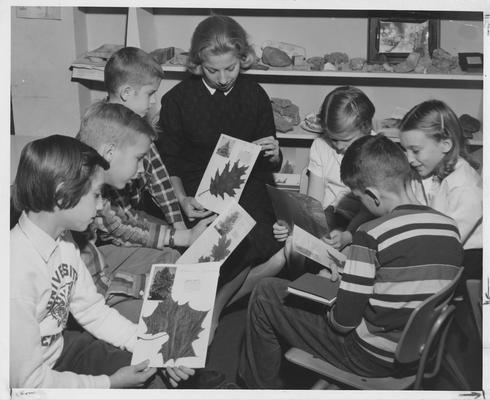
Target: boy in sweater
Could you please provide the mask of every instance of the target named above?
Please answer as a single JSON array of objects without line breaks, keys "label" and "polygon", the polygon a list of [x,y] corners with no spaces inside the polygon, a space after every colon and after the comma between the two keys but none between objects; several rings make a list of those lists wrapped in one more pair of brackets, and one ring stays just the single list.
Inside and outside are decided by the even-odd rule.
[{"label": "boy in sweater", "polygon": [[[125,209],[121,204],[114,203],[110,193],[115,189],[123,189],[143,168],[144,160],[156,135],[149,123],[128,108],[120,104],[103,102],[93,103],[86,111],[82,119],[77,139],[97,150],[110,165],[109,169],[104,173],[103,204],[90,228],[92,237],[79,237],[77,241],[83,252],[82,256],[94,279],[100,292],[108,297],[108,304],[113,305],[124,315],[134,321],[138,320],[145,280],[144,275],[149,273],[152,264],[161,263],[174,263],[180,255],[173,247],[178,246],[187,247],[202,233],[215,217],[209,217],[202,220],[191,229],[176,230],[168,225],[148,220],[145,213],[138,210]],[[110,243],[95,247],[94,242],[108,236],[117,237],[119,246]]]},{"label": "boy in sweater", "polygon": [[378,218],[364,224],[355,232],[345,265],[335,305],[330,311],[311,302],[308,307],[293,295],[287,295],[288,281],[272,278],[262,281],[252,293],[248,310],[245,346],[239,369],[240,375],[249,388],[275,389],[284,387],[285,383],[281,374],[282,352],[290,347],[298,347],[345,370],[364,376],[373,377],[389,376],[395,372],[394,353],[401,334],[413,309],[423,301],[450,283],[461,266],[463,253],[458,230],[452,219],[426,206],[419,205],[409,188],[410,166],[399,146],[382,135],[362,137],[354,142],[347,150],[341,164],[341,179],[370,212]]},{"label": "boy in sweater", "polygon": [[[149,379],[155,375],[156,369],[148,367],[148,361],[130,367],[131,353],[136,340],[137,326],[106,305],[103,297],[99,295],[69,231],[84,231],[102,207],[101,189],[108,164],[94,149],[70,137],[55,135],[30,142],[22,152],[14,187],[14,203],[22,215],[10,234],[11,273],[10,278],[10,386],[18,388],[114,388],[135,387],[150,384]],[[167,369],[168,378],[173,385],[193,374],[193,370],[183,368]],[[85,331],[64,331],[70,311]]]}]

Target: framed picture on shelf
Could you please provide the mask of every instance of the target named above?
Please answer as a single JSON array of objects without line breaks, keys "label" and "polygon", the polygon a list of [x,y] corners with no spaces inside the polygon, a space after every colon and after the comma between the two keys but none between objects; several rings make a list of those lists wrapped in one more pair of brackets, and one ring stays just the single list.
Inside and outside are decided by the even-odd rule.
[{"label": "framed picture on shelf", "polygon": [[397,63],[405,60],[410,53],[422,50],[422,54],[427,54],[431,55],[433,50],[439,47],[440,20],[427,18],[415,15],[408,17],[397,16],[394,12],[393,17],[375,18],[369,18],[368,27],[368,54],[367,58],[369,63]]}]

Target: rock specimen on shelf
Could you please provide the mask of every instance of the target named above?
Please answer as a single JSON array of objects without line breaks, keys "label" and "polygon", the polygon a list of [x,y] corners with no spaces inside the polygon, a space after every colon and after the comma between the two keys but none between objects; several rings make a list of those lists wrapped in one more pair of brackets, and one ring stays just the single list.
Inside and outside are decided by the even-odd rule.
[{"label": "rock specimen on shelf", "polygon": [[291,102],[289,99],[275,98],[271,98],[273,112],[276,129],[280,132],[285,132],[293,130],[293,126],[300,124],[299,107]]},{"label": "rock specimen on shelf", "polygon": [[420,53],[416,52],[412,52],[407,56],[406,60],[405,60],[398,64],[394,66],[394,72],[401,73],[405,73],[409,72],[414,71],[420,58]]},{"label": "rock specimen on shelf", "polygon": [[473,133],[477,132],[480,130],[481,126],[480,121],[477,119],[473,117],[468,114],[462,114],[459,118],[459,120],[463,129],[464,136],[469,139],[473,138]]},{"label": "rock specimen on shelf", "polygon": [[325,64],[323,68],[324,71],[337,71],[337,67],[333,64],[329,62],[325,63]]},{"label": "rock specimen on shelf", "polygon": [[262,63],[275,67],[286,67],[292,65],[292,59],[283,51],[279,49],[274,47],[266,46],[262,52]]},{"label": "rock specimen on shelf", "polygon": [[455,56],[453,56],[448,52],[443,49],[439,48],[433,51],[432,56],[432,63],[429,67],[427,71],[429,73],[448,73],[452,70],[459,68],[458,58]]},{"label": "rock specimen on shelf", "polygon": [[311,57],[306,60],[308,65],[310,65],[310,69],[312,70],[319,71],[323,70],[323,69],[325,62],[324,57],[314,56],[315,57]]},{"label": "rock specimen on shelf", "polygon": [[336,66],[338,66],[343,63],[347,63],[349,62],[349,58],[347,54],[346,53],[338,52],[333,52],[324,56],[324,59],[326,63],[330,63]]},{"label": "rock specimen on shelf", "polygon": [[356,58],[352,58],[349,63],[350,68],[354,71],[361,71],[363,67],[367,60],[361,57],[354,57]]}]

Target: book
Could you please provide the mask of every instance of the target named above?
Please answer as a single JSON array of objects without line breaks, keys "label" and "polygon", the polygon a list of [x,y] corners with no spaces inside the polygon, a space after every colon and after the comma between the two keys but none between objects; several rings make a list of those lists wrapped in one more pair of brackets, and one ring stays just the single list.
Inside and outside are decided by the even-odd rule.
[{"label": "book", "polygon": [[323,207],[319,201],[314,198],[301,193],[283,190],[267,184],[267,188],[273,207],[277,220],[288,226],[290,233],[293,229],[293,226],[298,226],[318,238],[325,237],[329,237],[329,229]]},{"label": "book", "polygon": [[232,201],[238,202],[254,165],[261,150],[261,146],[222,134],[221,134],[217,144],[209,161],[200,183],[195,196],[196,200],[205,208],[219,214],[225,210]]},{"label": "book", "polygon": [[328,268],[331,272],[334,268],[337,272],[342,273],[344,264],[347,257],[342,253],[320,239],[314,236],[300,227],[295,225],[293,228],[292,243],[293,250]]},{"label": "book", "polygon": [[203,368],[205,365],[220,266],[220,262],[211,262],[196,264],[153,264],[150,274],[149,282],[146,286],[138,325],[137,338],[130,365],[134,365],[146,359],[150,360],[149,367],[162,367],[183,365],[190,368]]},{"label": "book", "polygon": [[292,294],[299,296],[328,305],[332,305],[336,299],[338,290],[341,280],[333,281],[326,277],[309,273],[304,273],[301,277],[290,283],[287,290]]}]

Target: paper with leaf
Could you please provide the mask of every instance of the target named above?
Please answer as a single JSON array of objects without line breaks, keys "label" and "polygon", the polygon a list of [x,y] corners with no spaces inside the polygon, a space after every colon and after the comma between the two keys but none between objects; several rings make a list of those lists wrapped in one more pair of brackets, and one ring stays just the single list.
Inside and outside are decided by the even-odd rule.
[{"label": "paper with leaf", "polygon": [[218,261],[222,264],[255,225],[255,221],[237,202],[233,201],[219,216],[198,238],[182,255],[177,261],[178,264],[184,263],[185,264]]},{"label": "paper with leaf", "polygon": [[287,225],[290,233],[294,226],[298,226],[310,233],[318,238],[325,237],[329,237],[329,229],[324,210],[321,203],[316,199],[305,194],[280,189],[267,184],[267,190],[272,203],[277,220]]},{"label": "paper with leaf", "polygon": [[300,227],[295,225],[293,229],[292,242],[293,250],[332,270],[334,268],[341,273],[346,259],[345,255],[323,241],[309,233]]},{"label": "paper with leaf", "polygon": [[196,199],[206,208],[220,214],[229,204],[233,200],[238,201],[261,149],[260,146],[222,134],[221,134],[201,181],[195,196]]},{"label": "paper with leaf", "polygon": [[216,262],[197,264],[157,264],[152,266],[149,281],[145,293],[138,328],[138,337],[133,354],[131,364],[136,364],[149,358],[151,367],[160,367],[182,365],[191,368],[201,368],[205,366],[209,335],[219,273],[220,263]]}]

